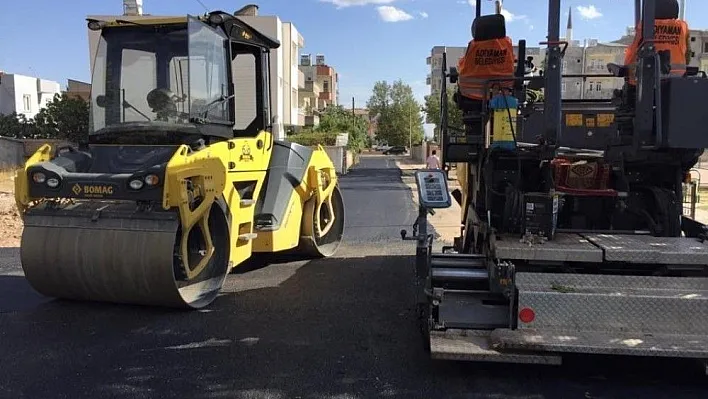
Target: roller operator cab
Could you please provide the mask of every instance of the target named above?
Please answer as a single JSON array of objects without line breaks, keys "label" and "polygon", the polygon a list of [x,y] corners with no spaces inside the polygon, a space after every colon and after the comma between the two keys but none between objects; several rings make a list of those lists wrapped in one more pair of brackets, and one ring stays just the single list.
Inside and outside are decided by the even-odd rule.
[{"label": "roller operator cab", "polygon": [[256,253],[292,251],[315,257],[334,255],[344,230],[343,203],[334,166],[322,147],[312,148],[274,139],[271,133],[269,55],[279,44],[232,15],[218,11],[202,16],[144,18],[132,21],[89,20],[89,29],[100,32],[93,70],[88,140],[78,148],[42,146],[16,175],[16,200],[25,225],[21,243],[21,259],[26,278],[38,292],[52,297],[199,309],[216,299],[227,274]]},{"label": "roller operator cab", "polygon": [[[422,204],[414,230],[416,249],[416,288],[420,324],[426,346],[434,358],[464,360],[560,364],[565,353],[675,357],[701,360],[705,365],[708,354],[708,226],[683,214],[684,179],[708,145],[707,114],[694,108],[708,101],[708,78],[689,66],[684,74],[669,75],[663,56],[654,47],[650,33],[639,46],[635,89],[630,90],[628,81],[616,98],[582,104],[562,98],[562,84],[567,77],[562,68],[566,44],[559,39],[560,0],[549,0],[549,24],[544,77],[526,76],[523,66],[516,66],[513,94],[496,92],[476,103],[457,96],[464,127],[448,126],[445,78],[456,78],[454,69],[448,71],[443,53],[441,114],[442,162],[455,162],[459,187],[450,194],[460,206],[460,235],[440,252],[433,251],[432,238],[423,227],[428,214],[446,203]],[[652,26],[655,19],[669,19],[666,0],[637,2],[637,15],[644,15],[644,25]],[[488,24],[503,33],[502,15],[482,16],[477,2],[477,27]],[[421,193],[441,190],[435,180],[417,179]],[[626,77],[627,67],[608,64],[613,77]],[[518,45],[518,59],[524,59],[525,41]],[[528,92],[543,89],[543,97],[528,96]],[[604,127],[607,134],[587,134],[583,129],[595,132]],[[668,8],[678,14],[678,4]]]}]

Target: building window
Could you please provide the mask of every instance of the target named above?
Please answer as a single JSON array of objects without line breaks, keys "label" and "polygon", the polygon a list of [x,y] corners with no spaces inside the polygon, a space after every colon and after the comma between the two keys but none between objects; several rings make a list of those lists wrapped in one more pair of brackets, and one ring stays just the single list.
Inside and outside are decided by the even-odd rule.
[{"label": "building window", "polygon": [[561,85],[561,89],[562,93],[565,93],[566,91],[566,82],[562,82]]},{"label": "building window", "polygon": [[26,94],[24,95],[23,96],[23,100],[24,112],[31,112],[31,95],[27,94]]},{"label": "building window", "polygon": [[296,44],[292,44],[292,50],[291,48],[292,56],[292,65],[294,66],[298,65],[298,48]]},{"label": "building window", "polygon": [[328,81],[324,81],[323,84],[323,91],[325,92],[329,92],[329,83]]},{"label": "building window", "polygon": [[704,42],[703,47],[703,51],[704,53],[708,53],[708,42]]},{"label": "building window", "polygon": [[596,85],[596,91],[598,91],[598,92],[602,90],[602,84],[601,82],[597,82]]}]

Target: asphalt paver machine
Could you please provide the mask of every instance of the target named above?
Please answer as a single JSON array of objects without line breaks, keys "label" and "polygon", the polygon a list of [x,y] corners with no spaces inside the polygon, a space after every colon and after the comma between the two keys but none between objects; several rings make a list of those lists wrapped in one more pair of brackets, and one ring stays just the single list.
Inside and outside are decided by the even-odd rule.
[{"label": "asphalt paver machine", "polygon": [[[403,232],[403,238],[416,240],[416,299],[425,345],[434,359],[560,364],[565,353],[674,357],[698,359],[704,365],[708,355],[708,238],[706,225],[682,214],[683,181],[708,145],[708,78],[690,66],[682,76],[670,76],[666,53],[656,49],[655,0],[636,1],[635,22],[642,24],[643,37],[636,67],[608,64],[608,76],[626,78],[611,100],[580,103],[562,100],[563,58],[568,44],[559,40],[561,0],[550,0],[544,76],[524,76],[523,65],[515,73],[513,93],[499,112],[494,99],[473,107],[458,97],[457,105],[463,110],[464,128],[448,125],[446,88],[441,94],[442,161],[455,164],[460,188],[449,193],[445,176],[440,171],[422,170],[416,174],[421,208],[412,237]],[[436,208],[450,207],[451,196],[461,207],[461,233],[452,244],[433,252],[433,239],[426,227],[426,216]],[[456,81],[456,68],[447,69],[445,57],[442,80]],[[602,124],[607,133],[589,136],[584,131]],[[518,59],[525,59],[525,41],[518,45]],[[543,92],[542,100],[535,101],[528,91]],[[636,87],[629,86],[627,74],[636,75]],[[486,23],[477,1],[478,23]]]}]

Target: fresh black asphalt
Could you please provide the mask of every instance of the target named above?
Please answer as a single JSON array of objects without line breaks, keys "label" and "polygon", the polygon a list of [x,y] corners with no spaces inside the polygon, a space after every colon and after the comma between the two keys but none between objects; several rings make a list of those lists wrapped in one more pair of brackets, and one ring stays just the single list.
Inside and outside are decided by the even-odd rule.
[{"label": "fresh black asphalt", "polygon": [[229,276],[224,292],[210,308],[194,312],[56,301],[41,297],[29,288],[21,273],[18,248],[0,249],[0,398],[432,398],[708,398],[708,379],[692,362],[661,359],[635,359],[581,356],[570,358],[562,367],[431,361],[423,349],[414,318],[412,283],[414,243],[401,241],[399,231],[414,222],[415,212],[409,191],[391,157],[363,157],[359,166],[340,179],[348,213],[345,242],[335,258],[307,262],[292,261],[247,269]]}]

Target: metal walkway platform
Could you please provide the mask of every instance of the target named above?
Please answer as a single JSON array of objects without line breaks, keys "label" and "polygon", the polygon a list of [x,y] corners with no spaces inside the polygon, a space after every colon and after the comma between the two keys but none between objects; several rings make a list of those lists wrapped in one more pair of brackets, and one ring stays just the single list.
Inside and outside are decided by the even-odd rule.
[{"label": "metal walkway platform", "polygon": [[549,330],[540,331],[530,330],[516,330],[501,329],[493,331],[490,337],[490,344],[502,350],[526,350],[559,353],[563,352],[570,353],[665,357],[708,359],[708,337],[704,335],[699,336],[685,335],[642,335],[627,333],[622,334],[601,332]]},{"label": "metal walkway platform", "polygon": [[597,234],[576,234],[560,233],[554,240],[541,243],[530,244],[521,242],[517,236],[505,235],[499,237],[495,243],[496,255],[499,259],[537,261],[562,262],[591,262],[595,263],[610,262],[679,265],[708,265],[708,242],[702,243],[695,239],[683,237],[655,237],[647,235]]},{"label": "metal walkway platform", "polygon": [[495,243],[496,252],[496,256],[501,259],[515,260],[573,262],[603,262],[603,250],[578,234],[558,234],[554,240],[545,242],[540,244],[532,244],[522,243],[517,236],[505,235],[498,237]]},{"label": "metal walkway platform", "polygon": [[449,329],[445,331],[431,331],[430,336],[431,358],[445,360],[455,360],[535,364],[560,365],[562,361],[561,356],[553,354],[529,354],[508,352],[502,353],[493,348],[490,343],[490,331],[470,330]]},{"label": "metal walkway platform", "polygon": [[619,235],[597,234],[584,234],[583,236],[603,250],[605,261],[616,262],[662,264],[680,264],[703,265],[708,264],[708,243],[702,243],[696,239],[681,237],[655,237],[647,235]]}]

